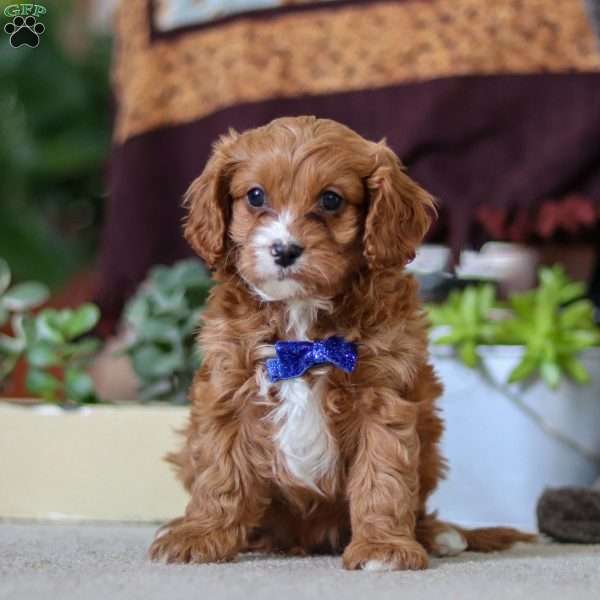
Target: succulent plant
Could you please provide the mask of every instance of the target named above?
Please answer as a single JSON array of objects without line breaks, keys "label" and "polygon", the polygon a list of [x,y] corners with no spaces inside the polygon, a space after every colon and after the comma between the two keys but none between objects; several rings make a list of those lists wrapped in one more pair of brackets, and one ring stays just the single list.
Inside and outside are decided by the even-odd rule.
[{"label": "succulent plant", "polygon": [[0,385],[6,380],[20,359],[24,358],[27,365],[26,388],[33,395],[51,402],[63,402],[88,403],[97,401],[92,380],[85,371],[89,361],[99,346],[99,341],[89,337],[80,339],[94,328],[99,318],[99,309],[91,304],[85,304],[78,308],[61,310],[45,309],[34,315],[31,310],[40,306],[48,297],[49,291],[43,284],[27,282],[10,287],[11,277],[10,269],[4,260],[0,258],[0,327],[10,321],[13,336],[0,333]]},{"label": "succulent plant", "polygon": [[90,404],[98,402],[93,382],[86,370],[91,360],[100,348],[100,341],[89,336],[90,331],[94,328],[100,317],[99,309],[93,304],[84,304],[75,309],[45,309],[33,317],[24,317],[22,324],[22,331],[26,341],[25,356],[27,364],[26,389],[35,396],[50,402]]},{"label": "succulent plant", "polygon": [[11,271],[5,260],[0,257],[0,329],[10,322],[13,333],[13,337],[0,332],[0,387],[12,372],[26,347],[26,341],[23,329],[23,319],[25,314],[42,304],[48,298],[49,292],[44,285],[33,282],[26,282],[11,286]]},{"label": "succulent plant", "polygon": [[171,267],[159,266],[152,269],[147,279],[127,305],[124,314],[124,326],[128,340],[124,352],[130,357],[134,370],[140,381],[140,396],[144,401],[157,400],[181,404],[187,402],[187,391],[201,360],[195,340],[195,334],[199,324],[200,313],[212,286],[211,278],[199,261],[191,259],[179,262]]},{"label": "succulent plant", "polygon": [[556,266],[552,268],[545,268],[540,270],[540,284],[535,290],[514,295],[509,301],[513,316],[502,323],[498,331],[499,343],[510,343],[523,345],[526,349],[523,358],[510,375],[509,382],[520,381],[539,371],[542,378],[550,388],[556,388],[564,375],[581,384],[590,382],[590,375],[577,357],[583,350],[600,344],[600,330],[594,322],[594,305],[588,300],[583,298],[586,289],[581,283],[570,280],[561,267]]},{"label": "succulent plant", "polygon": [[496,302],[494,287],[490,284],[484,284],[479,286],[468,286],[464,290],[451,292],[446,302],[438,306],[430,306],[429,311],[429,318],[434,326],[444,330],[443,334],[433,341],[437,345],[449,345],[456,348],[461,359],[468,367],[475,367],[479,362],[479,356],[477,352],[477,345],[494,343],[496,331],[496,324],[490,320],[490,313]]},{"label": "succulent plant", "polygon": [[498,313],[502,306],[496,302],[493,290],[489,285],[470,287],[452,293],[444,304],[430,308],[429,315],[433,325],[447,330],[442,336],[435,339],[434,343],[452,346],[456,348],[461,359],[467,366],[474,367],[479,363],[477,346],[494,344],[523,346],[525,351],[521,360],[509,375],[509,383],[522,381],[538,373],[549,387],[556,388],[564,375],[580,384],[588,383],[591,377],[577,356],[586,349],[600,344],[600,328],[595,324],[593,303],[583,297],[585,290],[581,283],[570,280],[560,266],[540,269],[538,287],[531,291],[513,294],[509,299],[500,319],[493,319],[494,312]]}]

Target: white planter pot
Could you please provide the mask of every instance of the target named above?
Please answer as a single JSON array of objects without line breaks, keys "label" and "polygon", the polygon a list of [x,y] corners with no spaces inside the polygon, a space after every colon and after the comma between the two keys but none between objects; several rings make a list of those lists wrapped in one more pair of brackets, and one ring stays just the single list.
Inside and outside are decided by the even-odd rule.
[{"label": "white planter pot", "polygon": [[432,497],[430,507],[438,509],[444,518],[466,524],[510,524],[530,529],[536,528],[535,510],[536,503],[544,488],[568,485],[590,485],[600,473],[600,349],[589,350],[581,358],[592,376],[592,385],[578,386],[565,380],[557,390],[550,390],[540,379],[528,384],[503,384],[522,355],[522,347],[481,347],[482,368],[475,370],[465,367],[449,348],[432,347],[433,363],[446,389],[440,403],[446,424],[442,447],[450,465],[449,477]]},{"label": "white planter pot", "polygon": [[182,514],[187,502],[185,493],[168,465],[162,460],[165,454],[181,444],[174,431],[184,425],[188,412],[186,407],[146,405],[105,405],[68,410],[46,405],[26,407],[0,401],[0,518],[49,519],[83,519],[129,521],[163,521]]}]

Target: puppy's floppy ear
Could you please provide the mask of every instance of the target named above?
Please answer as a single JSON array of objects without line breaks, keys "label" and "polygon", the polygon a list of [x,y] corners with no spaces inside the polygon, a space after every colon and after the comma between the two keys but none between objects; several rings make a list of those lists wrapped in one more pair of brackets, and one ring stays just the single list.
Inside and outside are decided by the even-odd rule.
[{"label": "puppy's floppy ear", "polygon": [[212,154],[201,175],[192,182],[184,197],[183,205],[188,211],[184,226],[184,237],[194,250],[204,261],[209,269],[216,269],[224,259],[227,249],[227,232],[230,213],[230,202],[228,188],[229,181],[232,171],[235,166],[235,161],[231,154],[232,147],[239,136],[235,131],[230,130],[229,134],[223,136],[215,143]]},{"label": "puppy's floppy ear", "polygon": [[370,268],[397,266],[403,267],[414,258],[417,247],[422,240],[436,214],[435,202],[432,197],[408,176],[395,153],[383,141],[373,145],[375,168],[367,180],[367,185],[370,195],[370,203],[366,218],[363,242],[364,254]]}]

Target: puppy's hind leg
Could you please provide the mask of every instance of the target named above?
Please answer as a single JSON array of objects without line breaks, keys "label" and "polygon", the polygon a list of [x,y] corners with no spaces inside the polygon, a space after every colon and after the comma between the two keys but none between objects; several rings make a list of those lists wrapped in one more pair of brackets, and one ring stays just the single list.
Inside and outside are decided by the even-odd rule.
[{"label": "puppy's hind leg", "polygon": [[437,519],[435,513],[425,516],[417,521],[415,533],[418,541],[422,544],[429,554],[437,557],[452,556],[458,555],[467,549],[468,544],[466,539],[460,529]]},{"label": "puppy's hind leg", "polygon": [[523,532],[513,528],[505,527],[496,527],[468,529],[438,520],[434,513],[419,520],[416,526],[416,536],[419,542],[425,547],[429,554],[440,557],[457,555],[464,551],[485,552],[494,552],[508,549],[518,542],[532,543],[538,539],[536,535]]}]

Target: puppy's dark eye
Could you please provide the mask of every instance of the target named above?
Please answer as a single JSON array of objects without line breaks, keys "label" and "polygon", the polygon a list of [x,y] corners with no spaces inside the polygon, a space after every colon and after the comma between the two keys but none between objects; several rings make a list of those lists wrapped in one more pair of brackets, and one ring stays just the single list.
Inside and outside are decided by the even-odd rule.
[{"label": "puppy's dark eye", "polygon": [[264,206],[265,202],[265,192],[260,188],[256,187],[249,190],[247,194],[247,199],[249,204],[253,207],[258,208]]},{"label": "puppy's dark eye", "polygon": [[319,201],[319,207],[323,210],[327,212],[335,212],[339,210],[343,204],[343,200],[341,196],[335,192],[328,190],[321,194]]}]

